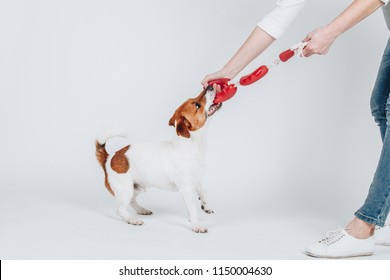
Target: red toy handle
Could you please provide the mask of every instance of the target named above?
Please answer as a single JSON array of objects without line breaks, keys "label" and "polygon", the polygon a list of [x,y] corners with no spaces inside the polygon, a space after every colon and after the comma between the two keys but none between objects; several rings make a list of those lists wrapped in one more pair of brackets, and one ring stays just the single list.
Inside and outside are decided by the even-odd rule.
[{"label": "red toy handle", "polygon": [[267,66],[263,65],[261,66],[251,73],[247,75],[242,77],[239,82],[241,85],[246,86],[251,84],[257,81],[263,77],[267,74],[269,70]]},{"label": "red toy handle", "polygon": [[287,61],[295,55],[295,52],[293,50],[289,49],[285,51],[280,54],[279,57],[282,62],[286,62]]}]

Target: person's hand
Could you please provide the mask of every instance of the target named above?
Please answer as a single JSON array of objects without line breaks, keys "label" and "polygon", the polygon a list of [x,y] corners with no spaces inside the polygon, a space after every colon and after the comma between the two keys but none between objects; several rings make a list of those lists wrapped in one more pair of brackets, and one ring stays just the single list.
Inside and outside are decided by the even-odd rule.
[{"label": "person's hand", "polygon": [[328,27],[320,27],[309,33],[303,41],[308,43],[304,49],[303,50],[303,54],[305,57],[309,57],[314,54],[324,55],[327,54],[330,48],[337,37],[334,34]]},{"label": "person's hand", "polygon": [[[206,75],[206,77],[202,80],[201,84],[202,84],[204,88],[207,88],[208,84],[209,81],[221,78],[227,78],[231,79],[227,73],[226,74],[224,70],[219,70],[219,71]],[[213,85],[217,92],[221,91],[221,89],[219,85]]]}]

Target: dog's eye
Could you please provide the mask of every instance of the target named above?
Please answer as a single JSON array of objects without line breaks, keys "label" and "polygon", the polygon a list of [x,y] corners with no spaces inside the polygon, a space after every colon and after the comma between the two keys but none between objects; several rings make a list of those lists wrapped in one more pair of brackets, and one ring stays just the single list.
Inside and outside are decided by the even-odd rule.
[{"label": "dog's eye", "polygon": [[201,108],[201,104],[200,104],[196,102],[194,103],[197,109],[200,109]]}]

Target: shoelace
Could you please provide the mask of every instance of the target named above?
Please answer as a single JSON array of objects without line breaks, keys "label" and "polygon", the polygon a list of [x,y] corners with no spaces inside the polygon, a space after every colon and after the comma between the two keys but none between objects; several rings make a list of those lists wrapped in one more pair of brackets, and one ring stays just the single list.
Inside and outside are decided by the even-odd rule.
[{"label": "shoelace", "polygon": [[338,229],[331,231],[327,232],[324,238],[319,241],[319,243],[321,243],[327,246],[329,246],[337,242],[342,239],[345,235],[346,234],[342,231],[345,230],[339,227]]}]

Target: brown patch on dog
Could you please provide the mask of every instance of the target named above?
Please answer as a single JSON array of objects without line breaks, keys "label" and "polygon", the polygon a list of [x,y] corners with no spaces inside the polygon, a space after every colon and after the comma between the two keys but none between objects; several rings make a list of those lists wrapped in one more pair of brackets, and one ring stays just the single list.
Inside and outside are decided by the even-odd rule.
[{"label": "brown patch on dog", "polygon": [[205,124],[207,117],[207,110],[205,107],[207,101],[205,95],[207,90],[203,90],[198,97],[189,99],[185,102],[176,110],[174,114],[169,121],[169,126],[176,126],[176,131],[178,136],[181,136],[186,138],[190,138],[190,131],[195,131],[201,128]]},{"label": "brown patch on dog", "polygon": [[129,150],[130,146],[131,145],[129,145],[117,151],[111,160],[111,164],[110,162],[111,167],[115,172],[120,173],[126,173],[129,169],[130,166],[129,163],[128,159],[125,155],[125,153]]},{"label": "brown patch on dog", "polygon": [[105,165],[106,165],[107,159],[109,155],[106,150],[105,147],[105,142],[104,144],[100,144],[97,140],[95,144],[96,148],[96,153],[95,151],[96,157],[97,159],[102,168],[103,168],[105,176],[105,182],[104,182],[107,189],[113,196],[114,194],[112,190],[108,181],[108,177],[107,172]]}]

